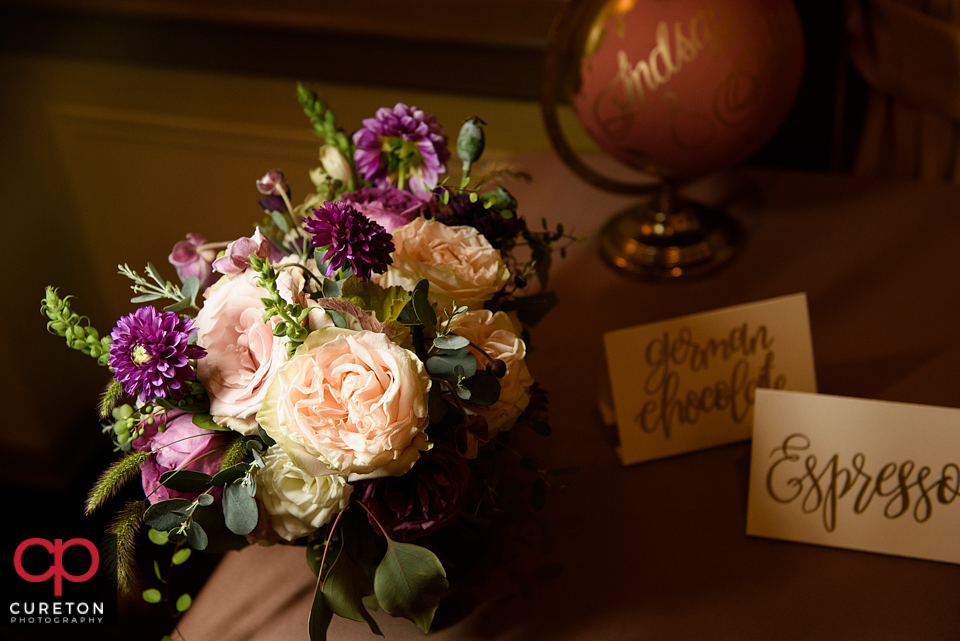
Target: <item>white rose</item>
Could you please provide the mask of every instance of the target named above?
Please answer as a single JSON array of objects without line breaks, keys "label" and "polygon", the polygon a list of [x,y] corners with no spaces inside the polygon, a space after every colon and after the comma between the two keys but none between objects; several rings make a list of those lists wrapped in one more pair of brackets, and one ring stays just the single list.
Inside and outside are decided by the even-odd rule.
[{"label": "white rose", "polygon": [[424,278],[430,282],[430,300],[442,310],[453,308],[453,301],[474,309],[479,308],[506,284],[510,277],[510,271],[499,253],[478,230],[468,226],[448,226],[433,220],[418,218],[392,232],[395,249],[392,255],[393,261],[387,271],[374,279],[383,287],[399,285],[411,291]]},{"label": "white rose", "polygon": [[[489,407],[470,407],[472,413],[485,417],[491,437],[496,432],[509,430],[529,403],[528,389],[535,382],[525,363],[525,344],[517,335],[512,321],[506,313],[479,310],[466,312],[455,317],[451,324],[451,331],[466,338],[492,358],[502,360],[507,366],[506,374],[499,379],[501,390],[498,401]],[[478,366],[482,368],[489,361],[483,356],[476,353]]]},{"label": "white rose", "polygon": [[257,472],[257,496],[270,516],[270,524],[280,537],[289,541],[305,536],[329,522],[346,507],[353,489],[343,476],[333,474],[317,477],[312,476],[296,466],[281,448],[275,446],[268,449],[263,455],[264,467]]}]

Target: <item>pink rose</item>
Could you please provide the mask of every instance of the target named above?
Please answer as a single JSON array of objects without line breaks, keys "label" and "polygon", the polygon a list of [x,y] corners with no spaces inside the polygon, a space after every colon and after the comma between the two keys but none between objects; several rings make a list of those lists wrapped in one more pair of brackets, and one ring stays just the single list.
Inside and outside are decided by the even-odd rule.
[{"label": "pink rose", "polygon": [[264,305],[260,298],[268,296],[267,291],[256,285],[257,274],[250,270],[232,277],[224,277],[206,292],[207,298],[196,319],[198,343],[207,350],[207,356],[197,362],[197,376],[208,392],[210,400],[210,411],[215,421],[246,435],[255,434],[257,427],[255,416],[263,402],[267,385],[279,368],[288,359],[284,343],[287,338],[273,336],[271,330],[277,320],[271,319],[268,325],[263,322]]},{"label": "pink rose", "polygon": [[430,300],[442,309],[451,309],[454,301],[473,309],[479,308],[506,284],[510,277],[510,271],[498,251],[475,228],[467,226],[448,226],[434,220],[419,218],[393,231],[394,252],[393,261],[387,271],[373,279],[383,287],[398,285],[410,291],[424,278],[430,282]]},{"label": "pink rose", "polygon": [[[535,382],[525,363],[525,344],[518,336],[513,323],[507,313],[478,310],[457,315],[451,323],[451,330],[469,340],[481,349],[491,358],[503,361],[506,365],[506,373],[499,380],[501,391],[498,401],[489,407],[471,407],[470,412],[485,417],[490,435],[510,429],[529,403],[528,389]],[[478,366],[483,367],[490,362],[481,355],[477,355]]]},{"label": "pink rose", "polygon": [[423,429],[428,425],[427,396],[431,383],[423,365],[413,353],[391,342],[385,335],[368,331],[354,331],[332,327],[313,332],[287,363],[280,367],[270,386],[257,420],[297,466],[314,477],[335,473],[347,475],[349,481],[404,474],[418,460],[420,451],[428,450],[431,446]]}]

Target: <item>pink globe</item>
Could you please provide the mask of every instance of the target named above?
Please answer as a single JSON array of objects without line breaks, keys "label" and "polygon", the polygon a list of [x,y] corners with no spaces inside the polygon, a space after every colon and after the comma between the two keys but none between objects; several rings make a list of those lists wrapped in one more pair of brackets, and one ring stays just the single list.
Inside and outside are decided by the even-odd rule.
[{"label": "pink globe", "polygon": [[580,88],[571,100],[581,124],[604,151],[632,168],[663,176],[696,177],[744,161],[773,135],[793,105],[802,75],[804,48],[799,18],[791,0],[611,0],[605,3],[591,22],[580,60]]}]

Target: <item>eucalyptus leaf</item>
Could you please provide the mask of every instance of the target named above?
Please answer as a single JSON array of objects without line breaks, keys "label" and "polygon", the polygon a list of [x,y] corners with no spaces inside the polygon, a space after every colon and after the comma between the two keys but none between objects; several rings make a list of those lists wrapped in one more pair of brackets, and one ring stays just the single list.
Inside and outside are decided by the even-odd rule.
[{"label": "eucalyptus leaf", "polygon": [[174,303],[163,308],[163,311],[167,311],[178,312],[191,307],[192,303],[189,299],[183,298],[178,301]]},{"label": "eucalyptus leaf", "polygon": [[173,498],[155,503],[146,510],[143,517],[144,523],[153,528],[160,531],[170,531],[179,525],[183,519],[172,512],[175,510],[180,510],[191,506],[191,501],[179,498]]},{"label": "eucalyptus leaf", "polygon": [[455,334],[448,334],[450,335],[436,337],[433,341],[434,346],[439,349],[455,350],[467,347],[470,343],[469,339]]},{"label": "eucalyptus leaf", "polygon": [[518,317],[524,324],[531,326],[536,325],[560,300],[554,292],[540,292],[530,296],[517,298],[505,301],[501,308],[504,311],[517,311]]},{"label": "eucalyptus leaf", "polygon": [[211,486],[212,477],[204,473],[190,470],[171,470],[161,475],[159,480],[161,485],[169,489],[183,492],[196,493],[203,492]]},{"label": "eucalyptus leaf", "polygon": [[324,578],[323,587],[323,594],[327,604],[334,614],[358,622],[366,622],[374,634],[383,635],[376,622],[364,606],[362,601],[363,597],[374,592],[373,584],[360,568],[353,562],[345,551],[342,549],[336,561]]},{"label": "eucalyptus leaf", "polygon": [[374,581],[375,595],[382,609],[392,616],[401,616],[415,622],[426,635],[429,630],[441,598],[448,586],[445,571],[442,564],[434,553],[424,548],[413,544],[396,542],[388,539],[388,549],[377,569]]},{"label": "eucalyptus leaf", "polygon": [[197,497],[197,501],[200,506],[211,506],[214,502],[214,497],[207,493],[202,493]]},{"label": "eucalyptus leaf", "polygon": [[194,306],[196,296],[199,292],[200,286],[200,281],[198,277],[194,275],[190,275],[184,282],[181,291],[184,300],[188,300],[190,306]]},{"label": "eucalyptus leaf", "polygon": [[454,350],[441,349],[427,359],[425,366],[430,374],[448,381],[454,384],[458,383],[458,366],[464,378],[469,378],[477,372],[477,362],[473,354],[465,348]]},{"label": "eucalyptus leaf", "polygon": [[223,510],[226,527],[232,532],[239,535],[249,534],[257,526],[258,516],[256,502],[242,485],[232,483],[225,486],[223,492]]},{"label": "eucalyptus leaf", "polygon": [[276,444],[276,441],[266,433],[262,426],[258,425],[258,435],[259,437],[267,447],[271,447]]},{"label": "eucalyptus leaf", "polygon": [[325,308],[324,310],[326,314],[330,317],[336,327],[341,328],[347,328],[347,323],[343,316],[339,312],[335,310]]},{"label": "eucalyptus leaf", "polygon": [[484,370],[479,370],[471,377],[466,379],[463,384],[471,393],[469,400],[470,404],[485,407],[489,407],[498,401],[501,391],[500,381],[497,377],[488,371]]},{"label": "eucalyptus leaf", "polygon": [[224,522],[223,514],[218,506],[213,505],[205,507],[201,506],[194,510],[193,517],[193,523],[201,525],[208,538],[208,542],[205,552],[218,553],[241,549],[247,546],[248,542],[244,536],[238,535],[228,530]]},{"label": "eucalyptus leaf", "polygon": [[332,278],[325,278],[322,285],[322,295],[326,298],[339,298],[343,289],[339,282]]},{"label": "eucalyptus leaf", "polygon": [[145,294],[143,295],[137,296],[130,299],[130,302],[136,304],[154,301],[164,297],[159,294]]},{"label": "eucalyptus leaf", "polygon": [[226,483],[230,483],[245,476],[250,466],[244,462],[230,467],[217,473],[212,478],[210,485],[215,486],[222,485]]},{"label": "eucalyptus leaf", "polygon": [[538,420],[531,423],[531,427],[536,434],[546,437],[552,435],[552,429],[547,421]]},{"label": "eucalyptus leaf", "polygon": [[285,215],[281,211],[269,211],[269,213],[275,225],[284,233],[290,232],[290,227]]},{"label": "eucalyptus leaf", "polygon": [[429,289],[429,281],[422,279],[416,286],[413,293],[413,303],[414,311],[420,323],[424,326],[431,329],[436,329],[437,321],[436,314],[428,299]]},{"label": "eucalyptus leaf", "polygon": [[449,409],[449,405],[442,397],[442,390],[441,386],[437,384],[433,384],[428,395],[428,411],[430,421],[434,423],[440,423],[446,415]]},{"label": "eucalyptus leaf", "polygon": [[207,548],[209,540],[205,531],[201,525],[195,521],[190,523],[189,527],[187,530],[187,540],[191,547],[201,551]]}]

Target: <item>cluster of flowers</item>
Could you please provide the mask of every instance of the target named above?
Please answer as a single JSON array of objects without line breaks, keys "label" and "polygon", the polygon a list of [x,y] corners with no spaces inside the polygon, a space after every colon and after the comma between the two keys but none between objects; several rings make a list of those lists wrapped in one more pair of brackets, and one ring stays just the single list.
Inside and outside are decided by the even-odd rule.
[{"label": "cluster of flowers", "polygon": [[[100,405],[106,431],[123,455],[102,477],[89,496],[87,511],[96,510],[129,479],[140,475],[146,500],[129,502],[114,522],[121,588],[132,584],[131,547],[141,522],[151,527],[151,539],[197,549],[224,550],[254,543],[306,543],[323,598],[316,598],[312,619],[328,622],[333,613],[377,626],[366,608],[372,604],[428,630],[446,581],[444,567],[429,548],[409,543],[448,525],[495,494],[490,452],[516,424],[526,424],[547,435],[545,398],[526,367],[522,324],[534,324],[556,301],[543,287],[531,295],[530,278],[545,286],[551,243],[565,237],[563,229],[532,231],[516,213],[516,202],[503,187],[480,191],[491,177],[471,178],[471,168],[483,151],[482,121],[467,119],[455,144],[465,174],[458,188],[447,186],[448,137],[432,115],[404,104],[381,109],[349,138],[311,91],[299,86],[298,98],[323,141],[319,167],[310,174],[317,190],[296,207],[282,171],[272,170],[256,183],[266,217],[250,237],[212,244],[192,233],[169,254],[182,285],[165,281],[151,264],[145,277],[122,265],[121,272],[134,281],[135,303],[173,299],[162,311],[148,304],[120,320],[108,337],[100,338],[51,287],[43,303],[51,330],[113,371]],[[537,465],[531,469],[535,505],[553,477]],[[311,635],[327,626],[311,622]]]}]

